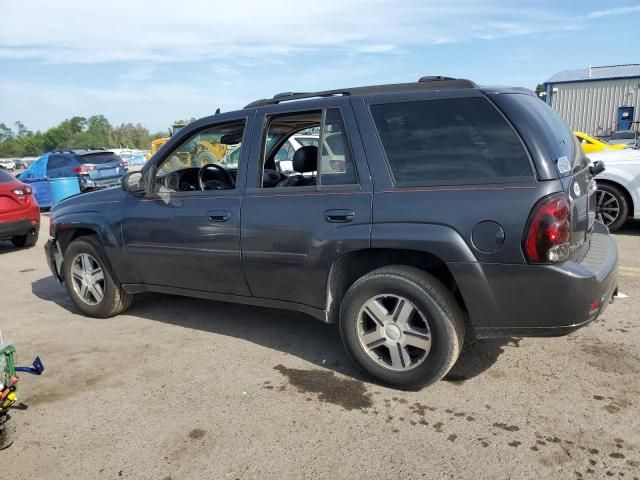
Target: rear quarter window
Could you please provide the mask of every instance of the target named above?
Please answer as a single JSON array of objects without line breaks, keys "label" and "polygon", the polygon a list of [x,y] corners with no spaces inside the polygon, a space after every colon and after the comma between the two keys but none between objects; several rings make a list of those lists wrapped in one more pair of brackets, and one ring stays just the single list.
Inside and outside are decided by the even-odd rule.
[{"label": "rear quarter window", "polygon": [[520,139],[501,113],[484,97],[418,101],[395,103],[375,104],[371,106],[371,112],[377,129],[396,185],[408,186],[454,185],[534,181],[534,175],[530,159]]}]

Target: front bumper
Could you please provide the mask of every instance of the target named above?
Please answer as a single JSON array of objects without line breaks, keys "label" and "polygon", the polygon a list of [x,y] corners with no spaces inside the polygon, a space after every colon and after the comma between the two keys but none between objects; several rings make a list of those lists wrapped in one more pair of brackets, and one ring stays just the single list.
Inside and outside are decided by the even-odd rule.
[{"label": "front bumper", "polygon": [[469,314],[472,325],[477,337],[482,338],[513,336],[550,336],[563,335],[579,329],[597,318],[611,301],[617,292],[617,267],[618,255],[616,242],[603,224],[596,222],[587,254],[579,263],[570,261],[557,265],[515,265],[468,263],[452,263],[448,265],[456,279]]},{"label": "front bumper", "polygon": [[29,231],[39,228],[39,222],[33,223],[35,220],[24,219],[22,220],[6,222],[0,222],[0,239],[9,238],[16,236],[20,236],[27,235]]},{"label": "front bumper", "polygon": [[64,278],[62,273],[63,257],[60,247],[55,238],[50,237],[44,246],[47,263],[51,272],[58,282],[62,283]]}]

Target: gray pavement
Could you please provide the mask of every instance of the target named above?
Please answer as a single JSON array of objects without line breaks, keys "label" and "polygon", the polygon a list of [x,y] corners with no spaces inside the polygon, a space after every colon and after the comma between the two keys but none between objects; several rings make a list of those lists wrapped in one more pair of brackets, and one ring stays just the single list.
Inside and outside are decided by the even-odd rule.
[{"label": "gray pavement", "polygon": [[[1,453],[4,476],[16,479],[167,479],[442,478],[502,479],[633,478],[640,477],[640,422],[638,412],[640,388],[640,222],[633,222],[617,235],[621,255],[620,291],[628,297],[618,299],[597,322],[567,337],[479,342],[466,350],[449,379],[419,392],[394,391],[371,383],[353,368],[342,349],[337,329],[296,313],[151,294],[137,297],[127,314],[106,321],[82,317],[48,271],[41,247],[17,251],[0,241],[0,327],[5,338],[15,342],[22,364],[41,354],[47,370],[41,378],[23,375],[20,393],[23,409],[14,411],[18,429],[15,445]],[[44,217],[40,245],[46,237],[48,220]]]}]

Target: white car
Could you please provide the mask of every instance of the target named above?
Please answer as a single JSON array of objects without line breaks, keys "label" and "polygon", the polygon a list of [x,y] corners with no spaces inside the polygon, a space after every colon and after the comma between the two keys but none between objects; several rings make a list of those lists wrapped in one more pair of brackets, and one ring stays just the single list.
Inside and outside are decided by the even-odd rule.
[{"label": "white car", "polygon": [[13,160],[5,159],[0,159],[0,168],[10,171],[14,171],[16,169],[16,165],[14,161]]},{"label": "white car", "polygon": [[596,196],[596,217],[607,225],[612,233],[617,230],[630,218],[640,219],[640,150],[630,149],[623,150],[598,152],[587,155],[591,161],[603,161],[605,165],[605,171],[596,176],[597,189]]},{"label": "white car", "polygon": [[[296,151],[304,146],[312,145],[318,147],[319,143],[319,135],[307,135],[301,134],[290,137],[280,148],[275,157],[276,164],[281,172],[287,174],[293,173],[293,157]],[[345,165],[345,159],[341,134],[337,133],[333,133],[326,136],[323,143],[324,147],[322,154],[322,161],[329,161],[329,168],[324,170],[338,173],[344,171]]]}]

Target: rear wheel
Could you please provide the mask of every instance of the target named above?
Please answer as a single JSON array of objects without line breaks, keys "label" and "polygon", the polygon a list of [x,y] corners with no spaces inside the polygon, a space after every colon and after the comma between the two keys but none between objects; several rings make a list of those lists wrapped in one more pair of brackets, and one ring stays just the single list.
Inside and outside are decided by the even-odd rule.
[{"label": "rear wheel", "polygon": [[11,241],[15,247],[20,248],[25,248],[35,246],[38,240],[39,233],[38,229],[31,229],[26,235],[16,236],[12,237]]},{"label": "rear wheel", "polygon": [[348,352],[355,363],[367,373],[381,382],[397,388],[414,389],[429,385],[441,379],[455,363],[464,340],[463,314],[454,297],[438,279],[420,269],[404,266],[391,266],[377,269],[356,281],[346,293],[341,307],[340,328],[343,341]]},{"label": "rear wheel", "polygon": [[65,251],[63,266],[65,283],[68,293],[78,308],[87,315],[100,318],[105,318],[117,315],[126,309],[131,303],[133,296],[125,292],[112,274],[102,247],[94,236],[86,236],[73,241]]},{"label": "rear wheel", "polygon": [[597,185],[596,198],[596,218],[609,227],[610,232],[614,232],[620,228],[627,220],[629,213],[629,204],[626,195],[619,187],[605,183],[600,183]]}]

